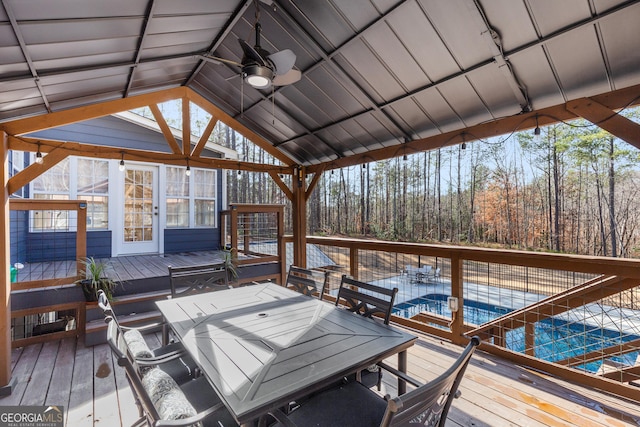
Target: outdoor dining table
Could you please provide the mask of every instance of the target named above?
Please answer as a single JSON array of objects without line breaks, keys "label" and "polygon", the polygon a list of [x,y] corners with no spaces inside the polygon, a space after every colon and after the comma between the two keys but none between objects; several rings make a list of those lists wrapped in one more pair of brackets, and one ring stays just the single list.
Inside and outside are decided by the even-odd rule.
[{"label": "outdoor dining table", "polygon": [[[398,354],[398,369],[406,371],[406,350],[413,345],[417,337],[391,326],[355,314],[324,301],[309,297],[275,284],[256,284],[254,285],[161,301],[157,304],[166,321],[193,357],[225,405],[240,425],[251,425],[270,410],[282,407],[313,392],[338,382],[344,377],[395,354]],[[405,383],[399,384],[399,392],[404,391]]]}]

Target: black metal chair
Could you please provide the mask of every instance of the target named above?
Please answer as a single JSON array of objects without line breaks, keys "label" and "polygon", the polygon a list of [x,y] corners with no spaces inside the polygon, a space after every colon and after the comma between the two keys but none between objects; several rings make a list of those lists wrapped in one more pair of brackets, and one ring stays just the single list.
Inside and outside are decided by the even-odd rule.
[{"label": "black metal chair", "polygon": [[172,298],[201,293],[229,289],[228,276],[226,267],[224,263],[211,264],[182,267],[168,267],[171,287],[171,294]]},{"label": "black metal chair", "polygon": [[[389,322],[398,288],[390,289],[355,280],[343,274],[335,305],[343,304],[347,310],[354,312],[368,318],[374,318],[376,314],[381,314],[383,319],[384,324],[389,324]],[[380,391],[382,380],[382,371],[376,366],[373,370],[366,369],[356,374],[356,379],[368,387],[376,386]]]},{"label": "black metal chair", "polygon": [[[107,317],[107,340],[117,360],[119,366],[123,367],[133,392],[140,417],[132,426],[188,426],[197,425],[205,427],[238,426],[204,376],[179,385],[174,379],[165,372],[157,367],[151,367],[146,360],[135,358],[119,326],[111,317]],[[140,373],[144,365],[150,367],[143,377]]]},{"label": "black metal chair", "polygon": [[105,293],[101,289],[98,293],[98,305],[103,312],[105,319],[114,324],[132,352],[133,357],[141,363],[143,367],[143,371],[149,367],[158,366],[164,371],[168,373],[177,383],[181,384],[192,379],[198,375],[199,370],[194,360],[189,356],[181,343],[173,343],[152,349],[147,344],[143,336],[143,334],[156,330],[164,324],[158,323],[149,324],[142,327],[128,327],[120,324]]},{"label": "black metal chair", "polygon": [[444,427],[448,413],[453,399],[460,396],[458,388],[474,350],[480,343],[479,337],[473,337],[470,342],[452,366],[434,380],[423,384],[403,373],[384,364],[380,366],[418,388],[387,401],[374,392],[357,382],[351,382],[325,391],[312,397],[288,414],[278,410],[272,411],[271,416],[277,420],[275,426],[301,426],[330,427],[338,425],[354,427],[368,427],[378,425],[382,427],[416,425]]},{"label": "black metal chair", "polygon": [[321,271],[303,268],[291,265],[289,269],[285,285],[288,288],[292,289],[305,295],[312,296],[319,293],[319,299],[323,299],[328,280],[328,271]]}]

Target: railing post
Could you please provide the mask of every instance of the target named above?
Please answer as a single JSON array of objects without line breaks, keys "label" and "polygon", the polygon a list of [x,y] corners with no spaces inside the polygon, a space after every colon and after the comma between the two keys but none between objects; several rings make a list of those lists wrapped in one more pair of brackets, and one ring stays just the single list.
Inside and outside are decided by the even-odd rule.
[{"label": "railing post", "polygon": [[451,257],[451,296],[458,299],[458,311],[452,315],[453,317],[451,325],[452,338],[452,342],[462,345],[466,344],[466,340],[463,335],[464,315],[463,284],[463,261],[457,254]]},{"label": "railing post", "polygon": [[359,280],[359,257],[358,250],[355,246],[351,246],[349,247],[350,255],[349,253],[350,264],[349,273],[354,279]]},{"label": "railing post", "polygon": [[9,150],[8,143],[8,138],[5,132],[0,131],[0,139],[3,149],[3,155],[0,167],[0,173],[2,177],[3,185],[3,207],[0,211],[0,222],[3,224],[0,232],[0,239],[3,243],[0,249],[0,269],[2,273],[0,277],[0,304],[2,307],[0,317],[0,397],[11,394],[13,386],[11,379],[11,303],[10,258],[10,215],[8,185],[9,170],[8,157]]},{"label": "railing post", "polygon": [[531,356],[535,356],[535,349],[534,351],[535,343],[535,322],[526,321],[524,326],[524,330],[525,354]]}]

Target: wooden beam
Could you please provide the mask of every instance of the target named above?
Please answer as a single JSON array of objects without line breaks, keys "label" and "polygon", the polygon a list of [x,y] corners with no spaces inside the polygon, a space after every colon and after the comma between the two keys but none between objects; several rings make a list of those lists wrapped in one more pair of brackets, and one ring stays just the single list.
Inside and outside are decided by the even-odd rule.
[{"label": "wooden beam", "polygon": [[[463,141],[463,135],[466,142],[499,136],[522,130],[533,129],[536,125],[543,126],[563,121],[569,121],[581,117],[575,112],[570,110],[567,102],[558,105],[485,123],[441,134],[435,135],[409,142],[390,146],[342,158],[308,167],[308,173],[315,172],[323,167],[327,170],[367,163],[436,149],[458,144]],[[627,106],[638,105],[640,101],[640,84],[626,88],[590,97],[591,100],[611,110],[616,110]]]},{"label": "wooden beam", "polygon": [[279,175],[279,174],[274,171],[269,171],[269,174],[274,181],[279,187],[285,195],[290,201],[293,201],[293,193],[282,180]]},{"label": "wooden beam", "polygon": [[189,88],[186,88],[187,96],[190,100],[217,118],[231,128],[235,130],[253,142],[272,156],[289,166],[293,166],[296,162],[287,156],[262,137],[236,120],[219,108],[214,105],[202,96]]},{"label": "wooden beam", "polygon": [[129,97],[85,106],[7,122],[0,125],[0,129],[2,129],[8,134],[12,136],[16,136],[64,125],[75,123],[116,113],[181,98],[185,95],[185,87],[178,87],[176,88]]},{"label": "wooden beam", "polygon": [[163,116],[157,104],[150,104],[149,107],[153,115],[155,120],[164,136],[167,142],[173,153],[177,154],[181,154],[181,149],[176,140],[171,130]]},{"label": "wooden beam", "polygon": [[306,268],[306,223],[307,216],[305,190],[306,174],[304,167],[298,166],[295,171],[292,177],[293,196],[292,201],[293,235],[294,239],[293,242],[294,264],[299,267]]},{"label": "wooden beam", "polygon": [[210,136],[218,121],[215,116],[212,116],[202,134],[198,142],[192,151],[191,154],[192,157],[199,157],[201,154]]},{"label": "wooden beam", "polygon": [[324,168],[319,169],[321,170],[316,171],[309,185],[305,194],[305,199],[307,202],[311,195],[324,171]]},{"label": "wooden beam", "polygon": [[[124,153],[125,160],[152,163],[160,163],[176,165],[185,165],[185,156],[181,154],[158,152],[134,149],[125,149],[118,147],[101,146],[83,143],[48,140],[25,137],[15,137],[9,136],[9,148],[14,150],[27,151],[35,151],[39,142],[41,146],[41,152],[46,153],[55,150],[67,151],[68,155],[108,159],[120,159]],[[291,168],[284,166],[237,161],[239,160],[202,157],[190,158],[191,165],[199,167],[235,170],[244,170],[254,172],[267,172],[271,170],[280,173],[291,174]]]},{"label": "wooden beam", "polygon": [[589,98],[582,98],[567,103],[567,108],[574,113],[584,118],[599,127],[606,130],[613,135],[640,149],[640,125],[632,121],[610,109]]},{"label": "wooden beam", "polygon": [[38,177],[56,165],[61,161],[68,157],[70,153],[64,150],[53,150],[43,157],[43,163],[41,164],[34,163],[16,174],[8,180],[7,187],[10,195],[12,194]]},{"label": "wooden beam", "polygon": [[8,192],[7,184],[9,175],[8,152],[9,154],[8,142],[8,138],[5,132],[0,131],[0,142],[3,148],[3,153],[2,162],[0,166],[0,172],[3,182],[3,207],[0,211],[0,222],[2,226],[0,229],[0,240],[2,243],[0,250],[0,369],[0,396],[8,395],[12,392],[11,379],[11,302],[10,298],[11,292],[10,269],[10,220],[9,197],[11,193]]},{"label": "wooden beam", "polygon": [[183,144],[182,153],[188,156],[191,151],[191,133],[190,110],[190,100],[185,96],[182,100],[182,134]]}]

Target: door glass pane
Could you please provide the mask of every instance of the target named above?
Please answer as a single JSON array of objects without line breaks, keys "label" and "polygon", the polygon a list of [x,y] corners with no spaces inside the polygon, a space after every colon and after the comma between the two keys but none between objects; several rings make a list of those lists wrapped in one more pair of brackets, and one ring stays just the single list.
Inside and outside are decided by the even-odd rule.
[{"label": "door glass pane", "polygon": [[153,241],[153,230],[152,226],[153,220],[153,172],[127,169],[125,172],[125,202],[124,225],[124,238],[125,242],[132,242]]}]

